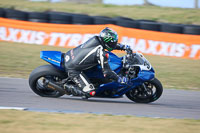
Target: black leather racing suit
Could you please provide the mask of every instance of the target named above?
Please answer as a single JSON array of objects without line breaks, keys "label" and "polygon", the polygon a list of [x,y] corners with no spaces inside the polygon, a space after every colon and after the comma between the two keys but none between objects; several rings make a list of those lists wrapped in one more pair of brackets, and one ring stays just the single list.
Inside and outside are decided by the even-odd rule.
[{"label": "black leather racing suit", "polygon": [[[103,73],[105,78],[113,79],[113,80],[117,81],[119,77],[118,76],[114,71],[112,71],[108,63],[108,56],[106,52],[104,50],[104,44],[102,44],[101,38],[97,36],[94,36],[86,42],[73,49],[72,49],[65,54],[65,69],[68,74],[74,81],[79,88],[84,92],[90,92],[90,91],[95,89],[93,85],[92,85],[90,81],[84,73],[82,73],[82,71],[90,68],[99,64],[101,65]],[[124,47],[124,45],[118,44],[117,45],[116,49],[121,50],[125,50]]]}]

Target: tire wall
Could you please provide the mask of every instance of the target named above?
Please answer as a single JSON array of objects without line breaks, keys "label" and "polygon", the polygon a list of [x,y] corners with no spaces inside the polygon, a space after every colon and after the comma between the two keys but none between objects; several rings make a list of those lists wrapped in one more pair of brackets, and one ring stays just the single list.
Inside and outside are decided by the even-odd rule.
[{"label": "tire wall", "polygon": [[28,21],[37,22],[47,23],[66,24],[73,24],[90,25],[94,25],[99,24],[97,25],[108,24],[112,24],[120,26],[129,28],[133,28],[147,30],[162,32],[175,33],[181,34],[200,35],[200,25],[185,25],[181,24],[163,23],[158,22],[150,20],[140,19],[142,20],[134,20],[130,18],[122,17],[117,17],[113,18],[102,16],[91,16],[84,14],[78,14],[62,12],[26,12],[12,9],[0,8],[0,17],[2,17],[12,19]]}]

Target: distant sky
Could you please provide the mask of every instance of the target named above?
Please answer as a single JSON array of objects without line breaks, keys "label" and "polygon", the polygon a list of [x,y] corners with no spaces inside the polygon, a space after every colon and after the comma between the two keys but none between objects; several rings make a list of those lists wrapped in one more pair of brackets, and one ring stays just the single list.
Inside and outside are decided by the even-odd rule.
[{"label": "distant sky", "polygon": [[[188,8],[194,8],[194,1],[196,0],[150,0],[148,1],[156,5],[161,6],[173,7]],[[103,0],[104,3],[107,4],[123,5],[140,5],[144,4],[144,1],[142,0]],[[200,0],[199,0],[199,3],[198,4],[200,9]]]}]

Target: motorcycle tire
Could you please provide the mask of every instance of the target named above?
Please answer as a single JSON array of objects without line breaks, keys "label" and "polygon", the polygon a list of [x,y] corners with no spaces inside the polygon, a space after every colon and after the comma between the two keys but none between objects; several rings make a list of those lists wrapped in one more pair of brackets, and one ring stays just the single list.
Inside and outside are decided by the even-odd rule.
[{"label": "motorcycle tire", "polygon": [[135,88],[126,93],[126,96],[131,100],[137,103],[150,103],[155,101],[160,98],[161,94],[162,96],[163,89],[162,85],[160,81],[158,79],[154,78],[153,80],[145,82],[144,84],[146,87],[147,88],[151,88],[147,86],[147,84],[152,86],[155,90],[155,91],[152,95],[145,97],[147,98],[139,96],[140,95],[142,94],[140,93],[139,95],[138,91],[139,93],[138,89],[139,90],[141,86]]},{"label": "motorcycle tire", "polygon": [[186,34],[196,35],[200,35],[200,26],[196,25],[186,25],[185,27],[184,25],[183,33]]},{"label": "motorcycle tire", "polygon": [[64,72],[60,71],[51,65],[42,65],[44,66],[40,66],[33,70],[29,77],[29,85],[30,87],[33,91],[34,92],[38,95],[44,97],[52,97],[56,98],[62,96],[63,94],[55,90],[50,89],[45,87],[45,86],[42,85],[42,82],[38,82],[44,78],[49,78],[49,80],[50,80],[54,79],[52,78],[63,79],[67,77],[64,73],[63,75]]},{"label": "motorcycle tire", "polygon": [[4,8],[0,8],[0,17],[5,17],[5,9]]},{"label": "motorcycle tire", "polygon": [[89,24],[93,24],[94,22],[94,21],[93,17],[87,15],[81,14],[75,14],[73,15],[72,16],[72,23],[75,24],[87,24],[85,25]]},{"label": "motorcycle tire", "polygon": [[116,20],[116,24],[119,26],[121,26],[131,28],[135,28],[139,29],[139,22],[137,21],[131,20],[133,21],[127,20]]},{"label": "motorcycle tire", "polygon": [[8,9],[3,10],[5,11],[5,18],[13,19],[18,20],[22,20],[27,21],[27,19],[28,13],[26,12],[20,11],[18,10]]},{"label": "motorcycle tire", "polygon": [[72,22],[72,15],[68,14],[61,13],[57,12],[48,12],[49,16],[49,21],[50,23],[65,24],[71,24]]},{"label": "motorcycle tire", "polygon": [[139,25],[140,29],[155,31],[160,31],[160,23],[154,22],[150,22],[140,21],[139,23],[140,27]]},{"label": "motorcycle tire", "polygon": [[28,21],[35,22],[39,22],[48,23],[49,21],[49,15],[48,14],[43,12],[44,13],[40,12],[29,12],[28,15]]},{"label": "motorcycle tire", "polygon": [[161,23],[161,25],[160,29],[161,27],[160,31],[162,32],[173,33],[177,33],[182,34],[183,32],[183,25],[177,24],[163,23]]},{"label": "motorcycle tire", "polygon": [[93,19],[94,19],[94,23],[95,25],[104,24],[116,24],[116,20],[113,19],[108,17],[100,16],[94,16]]}]

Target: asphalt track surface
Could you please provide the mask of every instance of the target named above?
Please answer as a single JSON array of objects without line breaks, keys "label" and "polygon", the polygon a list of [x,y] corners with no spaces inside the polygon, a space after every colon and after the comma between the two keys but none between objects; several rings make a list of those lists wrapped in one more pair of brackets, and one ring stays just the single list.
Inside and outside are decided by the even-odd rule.
[{"label": "asphalt track surface", "polygon": [[132,115],[141,117],[172,118],[177,118],[184,119],[182,118],[196,119],[200,119],[200,91],[174,90],[176,89],[164,89],[163,95],[156,102],[148,104],[141,104],[135,103],[131,101],[125,96],[122,98],[114,99],[92,98],[84,102],[80,97],[75,97],[65,96],[58,98],[47,98],[38,96],[34,93],[33,93],[28,84],[28,79],[8,78],[0,78],[0,107],[24,107],[28,110],[35,111],[56,112],[75,113],[90,113],[101,114],[124,115]]}]

